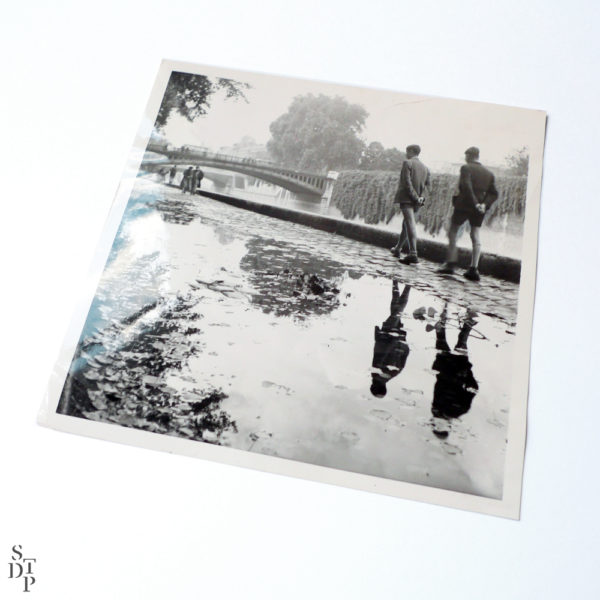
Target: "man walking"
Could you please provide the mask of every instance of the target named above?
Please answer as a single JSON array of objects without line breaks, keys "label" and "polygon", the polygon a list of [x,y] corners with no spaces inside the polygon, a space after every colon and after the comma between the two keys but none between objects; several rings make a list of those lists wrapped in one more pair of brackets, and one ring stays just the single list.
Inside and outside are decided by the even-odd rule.
[{"label": "man walking", "polygon": [[420,145],[409,145],[406,149],[406,159],[402,166],[399,187],[394,202],[400,205],[403,216],[402,232],[397,245],[392,250],[393,254],[398,255],[404,243],[408,240],[409,254],[400,262],[409,265],[418,263],[417,246],[416,214],[425,201],[425,194],[429,192],[431,184],[429,170],[418,158],[421,151]]},{"label": "man walking", "polygon": [[182,192],[183,193],[191,189],[191,182],[193,170],[193,166],[189,166],[184,172],[180,185]]},{"label": "man walking", "polygon": [[204,177],[204,173],[198,165],[196,167],[193,173],[192,179],[193,183],[192,184],[192,194],[195,194],[198,188],[201,187],[201,182]]},{"label": "man walking", "polygon": [[450,228],[448,233],[449,243],[447,258],[447,262],[438,272],[446,274],[453,274],[457,261],[457,234],[460,226],[468,220],[471,228],[472,254],[471,266],[463,275],[468,279],[474,281],[480,281],[478,267],[481,251],[480,230],[486,212],[498,197],[498,192],[495,186],[495,181],[493,173],[479,162],[479,148],[471,147],[465,151],[466,164],[461,167],[458,194],[453,197],[454,210],[451,219]]}]

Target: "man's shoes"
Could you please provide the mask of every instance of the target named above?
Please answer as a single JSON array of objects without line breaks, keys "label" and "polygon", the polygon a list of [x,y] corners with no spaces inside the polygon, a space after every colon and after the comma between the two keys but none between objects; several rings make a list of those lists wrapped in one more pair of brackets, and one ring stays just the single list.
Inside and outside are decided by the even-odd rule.
[{"label": "man's shoes", "polygon": [[397,258],[400,258],[401,252],[400,248],[397,246],[393,246],[395,247],[390,248],[390,251],[393,256]]},{"label": "man's shoes", "polygon": [[399,262],[403,264],[408,265],[418,264],[419,262],[417,255],[412,254],[408,254],[405,258],[401,259],[400,260]]},{"label": "man's shoes", "polygon": [[480,281],[480,277],[479,273],[477,269],[473,267],[471,267],[464,273],[464,277],[472,281]]},{"label": "man's shoes", "polygon": [[449,275],[454,274],[455,264],[453,263],[445,263],[442,267],[437,270],[437,273],[442,274],[447,274]]}]

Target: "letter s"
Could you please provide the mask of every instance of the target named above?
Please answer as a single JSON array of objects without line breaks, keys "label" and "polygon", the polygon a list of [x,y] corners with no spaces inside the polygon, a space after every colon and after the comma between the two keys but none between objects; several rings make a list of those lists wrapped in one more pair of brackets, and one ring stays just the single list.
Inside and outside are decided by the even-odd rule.
[{"label": "letter s", "polygon": [[20,560],[23,556],[22,552],[20,550],[22,549],[22,545],[14,545],[12,549],[13,553],[12,560],[16,561]]}]

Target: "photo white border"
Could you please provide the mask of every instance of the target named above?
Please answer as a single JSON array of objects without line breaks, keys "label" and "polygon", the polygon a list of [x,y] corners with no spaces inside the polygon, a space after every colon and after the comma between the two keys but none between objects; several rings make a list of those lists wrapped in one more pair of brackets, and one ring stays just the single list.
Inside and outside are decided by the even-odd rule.
[{"label": "photo white border", "polygon": [[[503,490],[503,498],[499,500],[340,470],[196,441],[58,414],[56,410],[77,345],[101,276],[133,187],[170,75],[172,70],[217,77],[226,77],[243,81],[247,75],[276,79],[282,84],[285,77],[175,61],[163,60],[160,67],[144,114],[88,275],[54,369],[38,417],[39,424],[58,430],[116,442],[195,457],[243,467],[445,506],[515,519],[519,520],[525,445],[530,356],[537,260],[538,230],[546,117],[546,113],[538,110],[513,108],[530,113],[531,135],[529,164],[515,346],[511,375],[512,379]],[[315,82],[329,88],[338,88],[340,94],[350,86],[325,82]],[[470,107],[496,105],[467,101],[459,101]],[[441,101],[454,100],[410,94],[415,97]]]}]

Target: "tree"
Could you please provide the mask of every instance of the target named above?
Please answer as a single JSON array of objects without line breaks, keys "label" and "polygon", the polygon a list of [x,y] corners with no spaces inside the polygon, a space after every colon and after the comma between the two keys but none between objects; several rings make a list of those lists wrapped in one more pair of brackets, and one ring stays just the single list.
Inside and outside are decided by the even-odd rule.
[{"label": "tree", "polygon": [[209,100],[212,95],[219,90],[224,90],[227,98],[241,98],[248,102],[243,91],[250,88],[249,84],[225,78],[218,78],[213,82],[206,76],[172,71],[155,123],[155,130],[161,130],[165,126],[174,109],[192,123],[197,117],[205,114],[210,106]]},{"label": "tree", "polygon": [[326,172],[332,169],[351,169],[357,167],[364,148],[364,142],[359,138],[368,114],[362,106],[348,103],[343,97],[307,94],[295,97],[286,113],[277,118],[270,126],[271,138],[267,144],[268,151],[275,160],[293,168]]},{"label": "tree", "polygon": [[395,171],[399,171],[406,157],[405,153],[400,151],[396,147],[385,149],[380,142],[375,141],[370,143],[363,152],[359,162],[358,168],[362,170],[372,170]]},{"label": "tree", "polygon": [[514,153],[505,157],[506,163],[508,166],[508,173],[512,175],[527,176],[528,172],[529,158],[528,147],[523,147]]}]

